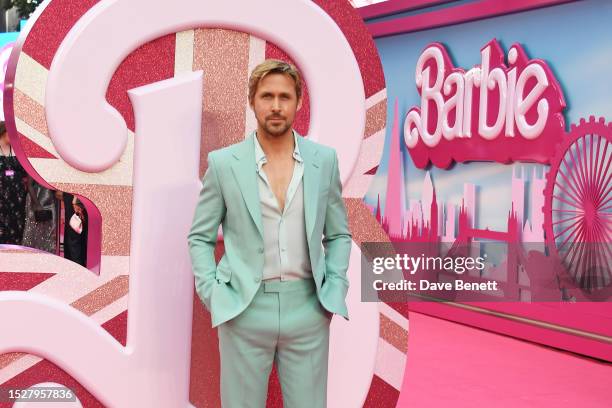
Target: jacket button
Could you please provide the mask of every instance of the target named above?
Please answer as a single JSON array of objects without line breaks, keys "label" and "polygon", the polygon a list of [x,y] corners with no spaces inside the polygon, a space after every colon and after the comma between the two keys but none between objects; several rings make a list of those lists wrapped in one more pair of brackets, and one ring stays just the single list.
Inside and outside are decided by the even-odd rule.
[{"label": "jacket button", "polygon": [[261,281],[261,277],[257,276],[255,278],[254,276],[254,280],[257,284],[258,283]]},{"label": "jacket button", "polygon": [[259,253],[263,253],[264,251],[265,250],[261,247],[258,249]]}]

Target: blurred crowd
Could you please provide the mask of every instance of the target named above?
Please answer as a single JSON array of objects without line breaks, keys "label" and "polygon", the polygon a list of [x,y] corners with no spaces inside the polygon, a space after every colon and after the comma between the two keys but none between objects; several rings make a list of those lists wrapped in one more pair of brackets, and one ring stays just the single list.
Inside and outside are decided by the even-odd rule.
[{"label": "blurred crowd", "polygon": [[26,172],[17,159],[10,141],[4,122],[0,122],[0,244],[19,245],[61,255],[84,266],[86,265],[87,233],[87,216],[85,208],[75,195],[48,189],[40,185]]}]

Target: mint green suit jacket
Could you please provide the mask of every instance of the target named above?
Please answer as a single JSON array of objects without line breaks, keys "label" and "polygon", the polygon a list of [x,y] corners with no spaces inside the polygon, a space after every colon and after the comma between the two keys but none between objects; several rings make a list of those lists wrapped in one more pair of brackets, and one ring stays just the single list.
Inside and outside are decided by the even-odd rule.
[{"label": "mint green suit jacket", "polygon": [[[242,142],[208,153],[208,165],[190,233],[188,238],[197,294],[211,313],[213,328],[239,315],[250,303],[261,284],[264,264],[263,230],[255,160],[254,133]],[[349,318],[345,299],[349,285],[346,277],[352,240],[349,230],[346,211],[342,197],[337,158],[335,150],[308,140],[298,135],[297,139],[304,166],[303,184],[304,192],[304,213],[309,255],[318,298],[322,306],[329,312]],[[222,225],[225,253],[217,266],[214,255],[219,225]]]}]

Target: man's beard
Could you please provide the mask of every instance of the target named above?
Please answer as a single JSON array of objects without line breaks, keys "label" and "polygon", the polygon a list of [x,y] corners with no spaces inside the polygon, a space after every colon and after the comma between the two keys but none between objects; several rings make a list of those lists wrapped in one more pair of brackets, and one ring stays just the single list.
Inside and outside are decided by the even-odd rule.
[{"label": "man's beard", "polygon": [[[264,122],[260,124],[266,132],[271,136],[275,136],[275,137],[284,135],[291,127],[292,123],[288,122],[285,118],[271,117],[273,118],[267,118]],[[268,121],[272,119],[279,119],[284,121],[283,125],[275,126],[271,126]]]}]

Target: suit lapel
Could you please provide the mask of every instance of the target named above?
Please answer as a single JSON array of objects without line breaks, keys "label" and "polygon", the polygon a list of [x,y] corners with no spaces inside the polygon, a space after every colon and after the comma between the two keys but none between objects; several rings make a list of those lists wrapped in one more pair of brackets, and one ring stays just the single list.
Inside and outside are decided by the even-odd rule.
[{"label": "suit lapel", "polygon": [[304,186],[304,203],[305,223],[308,243],[313,232],[316,220],[319,201],[320,169],[318,158],[318,151],[315,145],[307,142],[300,135],[297,138],[301,155],[304,161],[303,188]]},{"label": "suit lapel", "polygon": [[238,147],[237,151],[233,153],[234,160],[231,166],[233,174],[240,188],[241,193],[250,214],[262,238],[263,238],[263,228],[258,187],[258,183],[256,169],[254,143],[252,134]]},{"label": "suit lapel", "polygon": [[[263,239],[263,228],[255,160],[254,134],[250,135],[236,150],[233,154],[234,160],[231,167],[250,215]],[[304,209],[307,237],[308,241],[313,233],[316,220],[319,201],[320,171],[318,152],[316,145],[309,143],[302,137],[298,135],[297,139],[304,164],[303,184],[304,190]]]}]

